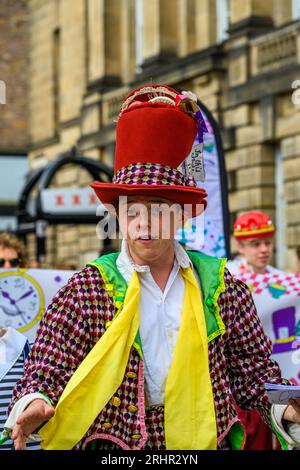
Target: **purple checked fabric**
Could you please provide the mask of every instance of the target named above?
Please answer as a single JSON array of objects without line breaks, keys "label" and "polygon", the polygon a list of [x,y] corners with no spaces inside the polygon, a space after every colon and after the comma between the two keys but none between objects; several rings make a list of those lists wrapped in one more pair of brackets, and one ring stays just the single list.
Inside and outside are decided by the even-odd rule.
[{"label": "purple checked fabric", "polygon": [[[226,333],[209,342],[209,359],[217,422],[218,448],[229,449],[228,430],[238,419],[235,404],[244,409],[256,408],[267,423],[269,418],[270,406],[263,387],[264,382],[283,383],[278,365],[270,359],[272,348],[271,342],[265,335],[250,293],[246,285],[232,277],[226,269],[225,274],[226,291],[219,296],[220,313],[226,326]],[[41,392],[45,394],[56,404],[70,378],[82,361],[105,331],[107,322],[111,321],[116,311],[111,297],[106,293],[103,281],[97,269],[89,266],[73,276],[67,284],[55,296],[44,314],[38,331],[37,338],[24,367],[24,377],[16,384],[10,409],[17,400],[28,393]],[[119,447],[126,449],[165,449],[163,406],[148,408],[144,401],[143,363],[136,350],[132,348],[124,379],[118,390],[97,418],[81,441],[76,445],[76,449],[84,449],[91,440],[99,439],[103,449]]]}]

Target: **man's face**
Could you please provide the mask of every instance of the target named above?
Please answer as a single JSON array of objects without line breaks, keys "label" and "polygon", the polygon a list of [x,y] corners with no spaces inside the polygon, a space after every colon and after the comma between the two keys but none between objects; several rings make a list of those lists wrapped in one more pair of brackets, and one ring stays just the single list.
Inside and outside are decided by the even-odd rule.
[{"label": "man's face", "polygon": [[273,250],[273,237],[266,237],[268,238],[254,239],[244,240],[238,242],[238,248],[239,252],[247,261],[253,268],[254,272],[261,273],[265,271],[267,266],[270,262],[272,256]]},{"label": "man's face", "polygon": [[164,258],[169,251],[173,249],[174,236],[181,225],[182,213],[179,205],[177,205],[165,199],[150,197],[136,197],[127,198],[127,202],[120,203],[119,212],[119,222],[122,233],[124,237],[128,242],[129,250],[134,260],[139,264],[150,264]]}]

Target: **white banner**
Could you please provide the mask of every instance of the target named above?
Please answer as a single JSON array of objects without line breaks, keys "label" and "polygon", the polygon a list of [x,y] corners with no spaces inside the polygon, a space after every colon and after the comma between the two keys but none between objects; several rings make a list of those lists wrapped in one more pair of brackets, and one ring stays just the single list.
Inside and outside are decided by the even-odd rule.
[{"label": "white banner", "polygon": [[42,208],[44,212],[54,214],[63,214],[67,212],[75,214],[91,214],[96,215],[96,211],[99,205],[103,207],[92,189],[88,187],[89,188],[58,188],[42,189],[41,194]]},{"label": "white banner", "polygon": [[36,332],[41,318],[46,308],[51,301],[53,297],[62,286],[65,285],[73,274],[73,271],[26,269],[17,270],[0,269],[0,326],[5,327],[12,327],[25,335],[31,343],[35,340]]},{"label": "white banner", "polygon": [[273,353],[272,358],[277,361],[281,368],[283,376],[288,379],[295,385],[300,385],[300,275],[282,273],[280,274],[269,274],[265,275],[251,274],[241,275],[239,278],[247,284],[251,291],[257,310],[265,331],[272,341],[273,345]]}]

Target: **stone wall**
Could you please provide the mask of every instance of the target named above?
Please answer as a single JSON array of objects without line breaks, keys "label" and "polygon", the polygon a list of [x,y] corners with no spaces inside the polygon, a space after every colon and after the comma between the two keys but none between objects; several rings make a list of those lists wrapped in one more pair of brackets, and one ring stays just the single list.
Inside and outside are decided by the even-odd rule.
[{"label": "stone wall", "polygon": [[1,52],[0,67],[1,94],[0,96],[5,100],[0,99],[0,119],[0,127],[1,131],[0,150],[1,154],[10,153],[25,153],[29,142],[28,131],[28,90],[29,78],[28,74],[29,56],[29,21],[27,4],[27,0],[10,1],[12,0],[0,0],[0,48]]}]

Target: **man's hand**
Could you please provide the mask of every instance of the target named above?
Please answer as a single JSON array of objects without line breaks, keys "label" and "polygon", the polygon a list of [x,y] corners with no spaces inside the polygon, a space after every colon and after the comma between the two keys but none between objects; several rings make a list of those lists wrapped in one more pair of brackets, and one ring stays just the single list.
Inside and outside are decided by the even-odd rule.
[{"label": "man's hand", "polygon": [[298,400],[291,400],[289,405],[286,409],[284,413],[283,418],[284,420],[299,424],[300,424],[300,399],[296,399]]},{"label": "man's hand", "polygon": [[38,428],[45,422],[49,420],[54,414],[55,411],[53,407],[47,404],[44,400],[40,399],[34,399],[23,412],[18,419],[12,431],[12,435],[11,436],[14,442],[15,450],[26,450],[26,438]]}]

